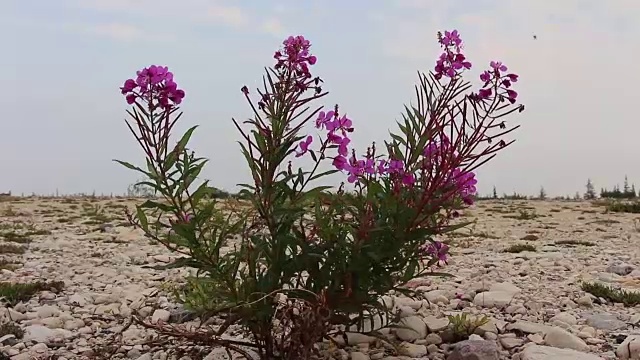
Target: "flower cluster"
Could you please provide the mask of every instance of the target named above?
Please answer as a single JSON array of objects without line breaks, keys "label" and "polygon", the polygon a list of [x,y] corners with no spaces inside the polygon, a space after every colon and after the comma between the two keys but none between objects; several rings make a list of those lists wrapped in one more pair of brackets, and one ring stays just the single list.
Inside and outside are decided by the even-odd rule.
[{"label": "flower cluster", "polygon": [[[437,171],[437,169],[448,168],[447,164],[454,161],[459,155],[447,136],[442,135],[440,141],[431,141],[425,148],[423,152],[423,156],[422,169],[429,171]],[[455,192],[466,204],[471,205],[476,194],[477,190],[475,186],[477,183],[474,172],[464,171],[458,168],[453,168],[445,177],[445,186],[452,186]]]},{"label": "flower cluster", "polygon": [[295,75],[306,78],[312,78],[308,67],[315,64],[317,60],[316,56],[311,55],[309,49],[310,51],[311,43],[302,36],[291,36],[283,41],[283,49],[276,51],[273,58],[277,60],[275,68],[278,69],[286,68]]},{"label": "flower cluster", "polygon": [[448,254],[449,246],[443,242],[437,241],[433,241],[432,243],[428,243],[427,245],[423,247],[422,251],[426,252],[429,255],[433,257],[438,259],[438,261],[444,262],[446,265]]},{"label": "flower cluster", "polygon": [[477,93],[472,96],[479,100],[488,100],[494,93],[500,96],[504,96],[513,104],[518,96],[517,92],[511,89],[512,84],[518,81],[518,75],[513,73],[505,74],[508,69],[506,65],[499,61],[491,61],[489,70],[484,71],[480,76],[480,80],[484,83],[483,87]]},{"label": "flower cluster", "polygon": [[434,68],[435,74],[435,78],[439,80],[443,77],[453,78],[459,75],[465,69],[470,69],[472,65],[466,58],[462,51],[463,43],[457,30],[450,31],[445,31],[443,36],[440,32],[438,35],[438,40],[444,52],[439,57]]},{"label": "flower cluster", "polygon": [[168,70],[168,67],[162,66],[152,65],[148,67],[138,71],[136,79],[128,79],[120,89],[123,95],[126,95],[126,100],[128,104],[134,104],[139,97],[149,103],[152,108],[159,107],[166,110],[181,103],[185,95],[184,91],[178,88],[176,83],[173,79],[173,73]]}]

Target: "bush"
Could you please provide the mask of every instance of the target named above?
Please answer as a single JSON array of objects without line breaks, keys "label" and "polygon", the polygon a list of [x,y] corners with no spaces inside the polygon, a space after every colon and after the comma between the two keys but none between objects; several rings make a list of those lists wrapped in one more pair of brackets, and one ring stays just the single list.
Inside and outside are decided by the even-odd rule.
[{"label": "bush", "polygon": [[[180,115],[178,106],[185,96],[166,67],[151,66],[138,72],[137,78],[127,80],[121,90],[131,106],[129,127],[147,156],[145,169],[125,162],[119,163],[144,175],[149,186],[163,199],[159,202],[148,200],[127,217],[150,237],[184,257],[176,265],[195,267],[198,271],[176,295],[189,307],[225,319],[220,329],[207,335],[210,342],[251,357],[239,345],[253,348],[261,359],[309,359],[315,344],[341,327],[364,331],[375,315],[384,319],[388,311],[378,300],[392,290],[407,294],[402,285],[417,277],[443,275],[433,269],[446,261],[448,248],[434,237],[467,225],[454,222],[461,210],[472,204],[476,194],[474,170],[510,143],[500,138],[518,126],[508,129],[502,117],[525,108],[515,104],[517,93],[510,88],[519,78],[499,62],[491,62],[489,69],[480,75],[483,85],[477,92],[461,75],[472,66],[461,52],[461,43],[457,31],[438,34],[443,51],[432,73],[420,73],[415,106],[406,106],[399,128],[381,148],[374,143],[362,154],[349,146],[355,125],[337,106],[327,111],[317,104],[326,94],[321,88],[322,79],[311,75],[310,68],[317,62],[303,36],[289,37],[275,55],[276,65],[265,72],[264,87],[253,94],[246,86],[241,89],[255,116],[244,122],[233,121],[241,136],[240,148],[253,178],[251,184],[242,184],[242,195],[251,205],[221,210],[207,182],[195,183],[207,161],[186,147],[196,127],[189,128],[172,149],[169,145],[170,132]],[[240,343],[221,336],[233,323],[241,326],[251,340]],[[336,189],[321,183],[328,175],[343,172],[347,179]],[[306,134],[310,124],[325,134],[317,138]],[[297,164],[304,157],[313,165],[305,170]],[[324,162],[331,162],[332,169],[325,170]],[[238,239],[231,247],[229,239]]]}]

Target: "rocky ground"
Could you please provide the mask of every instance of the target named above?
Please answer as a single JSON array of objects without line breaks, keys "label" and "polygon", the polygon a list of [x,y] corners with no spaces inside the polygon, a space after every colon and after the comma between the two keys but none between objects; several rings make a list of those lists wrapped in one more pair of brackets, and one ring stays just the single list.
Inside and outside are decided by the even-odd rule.
[{"label": "rocky ground", "polygon": [[[483,201],[465,215],[465,219],[478,219],[477,225],[458,231],[449,238],[454,253],[444,270],[456,276],[444,279],[427,278],[414,281],[409,285],[425,294],[423,300],[413,300],[391,294],[383,300],[403,316],[399,327],[381,331],[399,347],[397,349],[375,337],[357,334],[337,339],[338,346],[325,343],[327,358],[360,360],[381,359],[499,360],[503,359],[544,360],[640,359],[640,312],[632,304],[640,299],[633,291],[640,291],[640,234],[634,214],[605,213],[604,208],[587,202]],[[52,282],[35,287],[32,297],[20,298],[21,292],[3,282],[0,289],[6,304],[0,308],[0,359],[95,359],[98,346],[120,334],[116,355],[111,357],[145,360],[171,358],[163,347],[149,345],[154,332],[138,325],[125,326],[128,317],[134,312],[153,321],[178,322],[182,310],[172,301],[167,289],[182,278],[185,270],[157,270],[150,267],[168,262],[172,255],[125,224],[122,210],[134,201],[122,199],[5,199],[0,204],[0,281],[14,283]],[[583,291],[580,283],[584,281],[600,283],[630,291],[625,296],[631,307]],[[224,359],[222,352],[215,350],[206,359]]]}]

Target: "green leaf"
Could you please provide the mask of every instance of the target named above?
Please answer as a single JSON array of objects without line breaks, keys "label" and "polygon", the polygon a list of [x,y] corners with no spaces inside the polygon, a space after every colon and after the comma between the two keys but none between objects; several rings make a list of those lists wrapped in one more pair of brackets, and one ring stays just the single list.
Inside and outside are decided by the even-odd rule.
[{"label": "green leaf", "polygon": [[145,171],[140,168],[133,165],[127,162],[121,161],[116,159],[112,160],[132,170],[134,170],[142,173],[148,176],[149,176],[149,173]]},{"label": "green leaf", "polygon": [[163,167],[165,171],[167,171],[172,168],[175,164],[177,160],[177,153],[174,151],[170,151],[167,156],[163,164]]},{"label": "green leaf", "polygon": [[184,150],[194,131],[198,126],[199,125],[196,125],[187,130],[180,140],[179,141],[177,145],[178,146],[180,150]]},{"label": "green leaf", "polygon": [[206,180],[193,192],[192,196],[192,200],[196,206],[206,195],[213,193],[212,189],[208,185],[208,180]]},{"label": "green leaf", "polygon": [[146,200],[145,202],[139,205],[140,208],[159,209],[163,211],[168,212],[172,211],[172,207],[166,204],[161,203],[151,200]]},{"label": "green leaf", "polygon": [[137,206],[136,209],[136,216],[140,223],[141,228],[145,231],[148,231],[148,221],[143,209],[141,206]]}]

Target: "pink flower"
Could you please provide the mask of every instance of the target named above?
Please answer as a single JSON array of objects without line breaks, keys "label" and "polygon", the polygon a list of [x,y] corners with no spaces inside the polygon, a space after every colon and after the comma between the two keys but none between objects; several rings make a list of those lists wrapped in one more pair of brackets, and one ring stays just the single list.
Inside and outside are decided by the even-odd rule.
[{"label": "pink flower", "polygon": [[508,68],[499,61],[491,61],[490,64],[491,68],[492,68],[497,71],[501,71],[503,72],[508,70]]},{"label": "pink flower", "polygon": [[299,146],[300,151],[296,152],[296,157],[300,157],[302,156],[308,151],[309,147],[313,140],[313,136],[309,135],[304,140],[300,141]]},{"label": "pink flower", "polygon": [[491,79],[491,75],[488,71],[484,71],[480,76],[480,80],[486,83],[490,81]]},{"label": "pink flower", "polygon": [[316,120],[316,128],[321,129],[325,128],[326,127],[328,123],[330,123],[335,116],[335,112],[334,111],[330,111],[326,113],[324,111],[320,111]]},{"label": "pink flower", "polygon": [[347,170],[349,167],[349,163],[346,157],[341,155],[339,155],[335,157],[332,163],[334,167],[338,170]]},{"label": "pink flower", "polygon": [[180,104],[185,96],[185,92],[177,87],[173,79],[173,75],[166,66],[151,65],[136,72],[136,79],[127,79],[121,88],[121,92],[125,97],[128,104],[133,104],[139,97],[150,104],[152,108],[160,107],[166,110],[175,105]]},{"label": "pink flower", "polygon": [[433,257],[437,258],[437,260],[446,263],[448,254],[449,246],[439,241],[434,241],[426,246],[425,252]]},{"label": "pink flower", "polygon": [[453,78],[460,74],[465,69],[470,69],[472,65],[461,51],[462,47],[462,41],[457,30],[450,31],[445,31],[444,36],[439,32],[439,41],[444,50],[436,62],[436,66],[434,68],[434,77],[439,80],[443,77]]},{"label": "pink flower", "polygon": [[310,78],[309,66],[314,65],[317,61],[316,56],[311,55],[310,52],[311,43],[302,36],[290,36],[282,42],[283,46],[282,50],[275,52],[274,57],[277,61],[276,65],[276,69],[285,68],[299,76],[305,78]]}]

